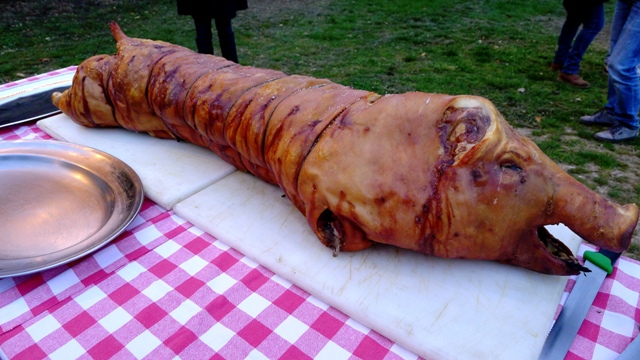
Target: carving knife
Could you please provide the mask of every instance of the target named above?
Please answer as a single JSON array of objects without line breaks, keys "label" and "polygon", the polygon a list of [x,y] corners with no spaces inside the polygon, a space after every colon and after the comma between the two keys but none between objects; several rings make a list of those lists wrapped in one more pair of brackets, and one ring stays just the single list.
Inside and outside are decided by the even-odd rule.
[{"label": "carving knife", "polygon": [[552,328],[546,340],[541,353],[539,359],[543,360],[552,359],[564,359],[598,292],[605,278],[612,273],[614,264],[621,254],[601,249],[597,252],[589,251],[585,251],[583,255],[584,265],[592,271],[578,277],[573,289],[569,295],[558,318]]},{"label": "carving knife", "polygon": [[640,335],[634,339],[631,343],[616,359],[617,360],[636,360],[638,357],[640,353]]},{"label": "carving knife", "polygon": [[53,105],[51,98],[51,94],[57,91],[61,92],[67,89],[69,85],[59,87],[51,88],[11,99],[11,100],[0,103],[0,128],[38,119],[61,112]]}]

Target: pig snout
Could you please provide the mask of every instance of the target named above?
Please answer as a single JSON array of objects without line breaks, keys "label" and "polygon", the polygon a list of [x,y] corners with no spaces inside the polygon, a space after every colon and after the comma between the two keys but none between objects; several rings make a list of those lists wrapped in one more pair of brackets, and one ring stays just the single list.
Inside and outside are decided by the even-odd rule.
[{"label": "pig snout", "polygon": [[630,246],[631,239],[639,217],[638,207],[634,204],[620,205],[606,199],[588,188],[567,174],[562,173],[553,180],[557,190],[551,208],[553,220],[563,223],[585,240],[595,245],[611,251],[622,252]]},{"label": "pig snout", "polygon": [[[629,247],[633,232],[638,222],[638,208],[635,204],[619,205],[604,198],[573,178],[545,156],[542,164],[552,192],[543,209],[542,225],[556,224],[561,223],[565,225],[586,241],[600,247],[611,251],[622,252]],[[562,242],[551,235],[544,227],[540,225],[535,232],[532,228],[521,236],[516,258],[508,262],[544,273],[560,275],[571,275],[590,271],[580,265],[569,249]]]},{"label": "pig snout", "polygon": [[[608,200],[577,181],[547,156],[530,140],[516,132],[489,102],[477,98],[467,98],[453,102],[445,120],[455,115],[455,128],[447,133],[447,139],[454,139],[458,144],[451,147],[455,162],[444,179],[451,179],[454,185],[447,193],[448,210],[452,208],[447,227],[440,231],[443,250],[439,252],[437,246],[434,253],[447,257],[467,257],[471,247],[475,258],[492,259],[543,273],[557,275],[572,275],[589,270],[580,264],[568,247],[549,233],[544,226],[562,223],[588,242],[611,251],[621,252],[629,247],[632,235],[638,221],[638,207],[634,204],[620,205]],[[462,152],[460,138],[466,140],[470,129],[482,129],[483,139],[472,144],[463,143]],[[472,121],[473,128],[466,124],[463,132],[455,132],[459,125],[472,119],[488,119],[492,121]],[[468,206],[471,200],[475,206]]]},{"label": "pig snout", "polygon": [[583,239],[592,244],[611,251],[622,252],[629,247],[633,233],[638,221],[638,208],[635,204],[619,205],[596,193],[575,179],[549,158],[530,141],[524,139],[533,155],[534,162],[528,166],[529,182],[539,182],[544,185],[536,187],[528,198],[537,200],[532,203],[539,215],[530,228],[525,230],[520,237],[515,258],[508,262],[540,272],[552,274],[576,274],[587,269],[580,265],[569,249],[559,240],[553,237],[543,226],[561,223],[568,227]]}]

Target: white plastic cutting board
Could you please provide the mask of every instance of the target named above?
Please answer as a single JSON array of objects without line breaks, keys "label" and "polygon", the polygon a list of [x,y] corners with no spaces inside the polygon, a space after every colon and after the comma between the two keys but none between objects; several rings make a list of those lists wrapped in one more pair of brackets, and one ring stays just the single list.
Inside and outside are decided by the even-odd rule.
[{"label": "white plastic cutting board", "polygon": [[[195,146],[114,129],[89,129],[78,126],[62,115],[37,123],[41,128],[56,138],[97,148],[110,153],[125,161],[139,173],[149,197],[167,208],[179,201],[173,208],[177,214],[332,306],[426,359],[537,359],[552,322],[568,278],[543,275],[511,266],[490,262],[462,260],[444,260],[390,247],[381,246],[355,253],[341,253],[336,257],[318,241],[301,215],[277,187],[264,183],[249,175],[221,166],[222,170],[209,169],[220,165],[215,155]],[[581,240],[564,226],[550,227],[550,231],[576,252]]]},{"label": "white plastic cutting board", "polygon": [[122,160],[134,169],[141,178],[146,196],[167,209],[171,209],[175,204],[236,170],[233,166],[225,162],[208,150],[192,144],[164,139],[158,139],[146,134],[132,132],[122,129],[111,128],[107,129],[92,129],[75,124],[67,115],[61,114],[39,121],[36,125],[57,140],[66,141],[91,147],[104,151]]},{"label": "white plastic cutting board", "polygon": [[[341,253],[336,257],[318,241],[301,215],[277,187],[266,184],[247,174],[236,172],[180,203],[174,209],[176,213],[293,283],[406,348],[428,359],[537,359],[556,312],[568,278],[544,275],[518,268],[491,262],[440,259],[394,248],[381,246],[355,253]],[[580,239],[563,225],[548,228],[574,251],[579,247]]]}]

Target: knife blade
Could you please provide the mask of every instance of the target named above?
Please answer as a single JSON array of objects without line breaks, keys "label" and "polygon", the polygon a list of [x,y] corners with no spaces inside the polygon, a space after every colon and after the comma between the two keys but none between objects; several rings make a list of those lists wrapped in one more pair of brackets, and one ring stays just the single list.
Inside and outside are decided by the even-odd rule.
[{"label": "knife blade", "polygon": [[564,359],[584,320],[605,278],[613,272],[613,264],[622,254],[601,249],[597,252],[589,251],[585,251],[583,255],[584,265],[592,271],[578,277],[576,282],[546,340],[541,353],[539,359]]},{"label": "knife blade", "polygon": [[634,339],[631,343],[616,359],[617,360],[637,360],[640,354],[640,335]]},{"label": "knife blade", "polygon": [[61,112],[52,104],[51,95],[55,92],[61,92],[70,87],[67,85],[51,89],[48,89],[34,94],[23,96],[13,100],[0,104],[0,128],[38,119]]}]

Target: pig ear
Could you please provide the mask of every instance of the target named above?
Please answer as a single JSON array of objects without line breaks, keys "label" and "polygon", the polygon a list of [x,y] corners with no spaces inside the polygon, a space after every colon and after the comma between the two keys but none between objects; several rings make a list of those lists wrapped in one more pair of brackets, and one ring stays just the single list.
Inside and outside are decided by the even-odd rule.
[{"label": "pig ear", "polygon": [[491,110],[483,101],[473,98],[458,98],[452,102],[444,112],[443,117],[438,126],[441,132],[441,141],[444,147],[454,154],[455,161],[476,144],[484,139],[494,125],[495,120]]}]

